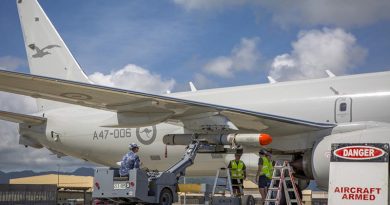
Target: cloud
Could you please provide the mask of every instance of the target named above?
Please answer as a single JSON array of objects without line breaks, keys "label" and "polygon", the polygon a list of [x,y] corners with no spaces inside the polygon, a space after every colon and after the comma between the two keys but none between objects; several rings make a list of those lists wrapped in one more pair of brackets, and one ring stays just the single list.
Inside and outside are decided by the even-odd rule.
[{"label": "cloud", "polygon": [[249,71],[254,69],[260,58],[260,53],[257,49],[257,43],[259,40],[259,38],[253,38],[249,39],[247,38],[243,38],[238,46],[232,49],[230,56],[221,56],[209,61],[209,62],[204,65],[203,70],[204,72],[225,78],[229,78],[233,77],[234,73],[242,71]]},{"label": "cloud", "polygon": [[175,84],[175,79],[163,80],[160,75],[152,73],[149,71],[143,68],[133,64],[128,64],[123,68],[117,71],[113,71],[109,74],[106,75],[102,73],[98,72],[92,73],[89,77],[92,81],[102,85],[120,88],[131,90],[139,91],[151,93],[164,93],[168,90],[172,90]]},{"label": "cloud", "polygon": [[303,31],[299,33],[297,41],[292,43],[293,50],[289,53],[279,55],[273,59],[269,75],[278,80],[293,80],[311,78],[317,78],[325,76],[325,70],[330,70],[336,74],[343,74],[355,66],[363,62],[367,54],[366,50],[358,45],[356,39],[352,34],[348,33],[341,29],[332,29],[324,28],[321,30],[315,30]]},{"label": "cloud", "polygon": [[26,65],[26,61],[23,59],[17,57],[11,56],[4,56],[0,57],[0,67],[1,69],[14,70],[19,67],[22,66]]},{"label": "cloud", "polygon": [[293,25],[322,25],[346,27],[362,26],[374,23],[383,20],[390,20],[390,1],[386,0],[375,0],[371,1],[361,0],[317,0],[307,1],[303,0],[291,1],[284,1],[280,0],[268,1],[261,0],[256,1],[260,6],[270,11],[271,11],[273,20],[282,26]]},{"label": "cloud", "polygon": [[262,15],[268,11],[271,15],[274,22],[284,27],[290,25],[319,25],[332,26],[347,27],[362,26],[374,23],[383,20],[390,20],[390,1],[386,0],[374,0],[370,1],[362,0],[310,0],[312,1],[298,0],[293,1],[275,0],[270,1],[264,0],[246,0],[236,1],[230,0],[226,1],[220,0],[173,0],[176,4],[188,10],[206,10],[219,9],[241,5],[248,5],[252,7],[256,6],[259,8],[255,10],[256,14]]}]

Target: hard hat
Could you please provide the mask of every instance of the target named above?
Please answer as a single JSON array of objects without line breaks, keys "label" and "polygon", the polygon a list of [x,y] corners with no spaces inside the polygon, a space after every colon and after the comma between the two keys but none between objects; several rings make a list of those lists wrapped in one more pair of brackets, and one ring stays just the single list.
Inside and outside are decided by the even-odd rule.
[{"label": "hard hat", "polygon": [[129,149],[138,148],[140,147],[135,143],[130,143],[129,145]]}]

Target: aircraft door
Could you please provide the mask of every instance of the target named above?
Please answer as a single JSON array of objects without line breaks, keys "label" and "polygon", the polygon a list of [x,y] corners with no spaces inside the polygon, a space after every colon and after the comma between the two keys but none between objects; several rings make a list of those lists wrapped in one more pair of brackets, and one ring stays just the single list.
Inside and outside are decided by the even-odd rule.
[{"label": "aircraft door", "polygon": [[341,98],[337,98],[335,104],[335,121],[336,123],[340,123],[351,122],[352,120],[352,99],[348,97],[339,97]]}]

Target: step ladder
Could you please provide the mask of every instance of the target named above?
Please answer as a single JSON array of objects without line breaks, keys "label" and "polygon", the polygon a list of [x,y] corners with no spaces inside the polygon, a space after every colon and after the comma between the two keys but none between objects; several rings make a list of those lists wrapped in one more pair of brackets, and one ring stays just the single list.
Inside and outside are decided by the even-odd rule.
[{"label": "step ladder", "polygon": [[205,205],[211,204],[214,205],[249,205],[247,204],[254,205],[255,201],[252,195],[245,195],[244,197],[243,193],[242,186],[239,186],[240,196],[234,194],[233,187],[234,184],[232,184],[231,179],[230,170],[227,168],[220,168],[217,172],[211,194],[211,199],[209,203],[205,201]]},{"label": "step ladder", "polygon": [[[293,170],[287,161],[281,162],[282,161],[277,161],[274,167],[271,183],[268,189],[267,195],[265,201],[265,205],[281,205],[285,204],[290,205],[303,205],[299,195],[298,190],[296,186],[293,174]],[[282,200],[285,199],[285,201]]]},{"label": "step ladder", "polygon": [[[232,197],[233,195],[233,190],[231,180],[230,172],[228,168],[219,168],[221,169],[217,170],[216,176],[214,182],[212,192],[212,197],[217,194],[221,194],[221,195],[225,196],[227,190]],[[242,193],[242,190],[239,191]],[[219,192],[216,191],[219,190]],[[220,179],[221,179],[223,180],[219,180]],[[223,190],[222,192],[220,191]],[[222,183],[220,182],[222,181]]]}]

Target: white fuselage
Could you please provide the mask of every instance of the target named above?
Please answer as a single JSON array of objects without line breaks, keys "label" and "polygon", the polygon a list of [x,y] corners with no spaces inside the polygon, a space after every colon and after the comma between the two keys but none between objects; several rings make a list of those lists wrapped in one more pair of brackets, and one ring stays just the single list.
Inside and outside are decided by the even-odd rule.
[{"label": "white fuselage", "polygon": [[[181,98],[205,103],[214,104],[287,117],[321,123],[332,123],[336,124],[363,121],[390,122],[390,72],[375,73],[322,79],[244,86],[169,94],[170,97]],[[128,144],[132,142],[138,143],[141,147],[139,153],[143,166],[152,169],[164,170],[170,166],[182,156],[185,146],[166,146],[162,141],[162,137],[167,134],[174,134],[191,133],[179,124],[169,123],[161,123],[156,125],[156,138],[151,144],[140,142],[137,133],[144,140],[148,140],[153,137],[153,132],[149,136],[146,131],[154,131],[152,126],[147,129],[141,128],[117,128],[101,127],[103,121],[116,116],[117,113],[78,106],[68,106],[63,108],[50,110],[44,113],[47,119],[46,136],[34,136],[39,142],[49,148],[68,155],[109,166],[116,166],[116,164],[128,150]],[[266,147],[279,151],[292,152],[312,148],[315,142],[330,132],[297,133],[293,135],[287,134],[288,128],[281,130],[278,136],[273,135],[273,143]],[[196,159],[195,164],[189,169],[188,174],[195,175],[214,175],[217,168],[224,167],[233,156],[221,154],[199,154]],[[255,170],[257,165],[257,157],[252,149],[247,149],[243,157],[249,170]],[[58,137],[52,137],[52,131],[58,134]]]}]

